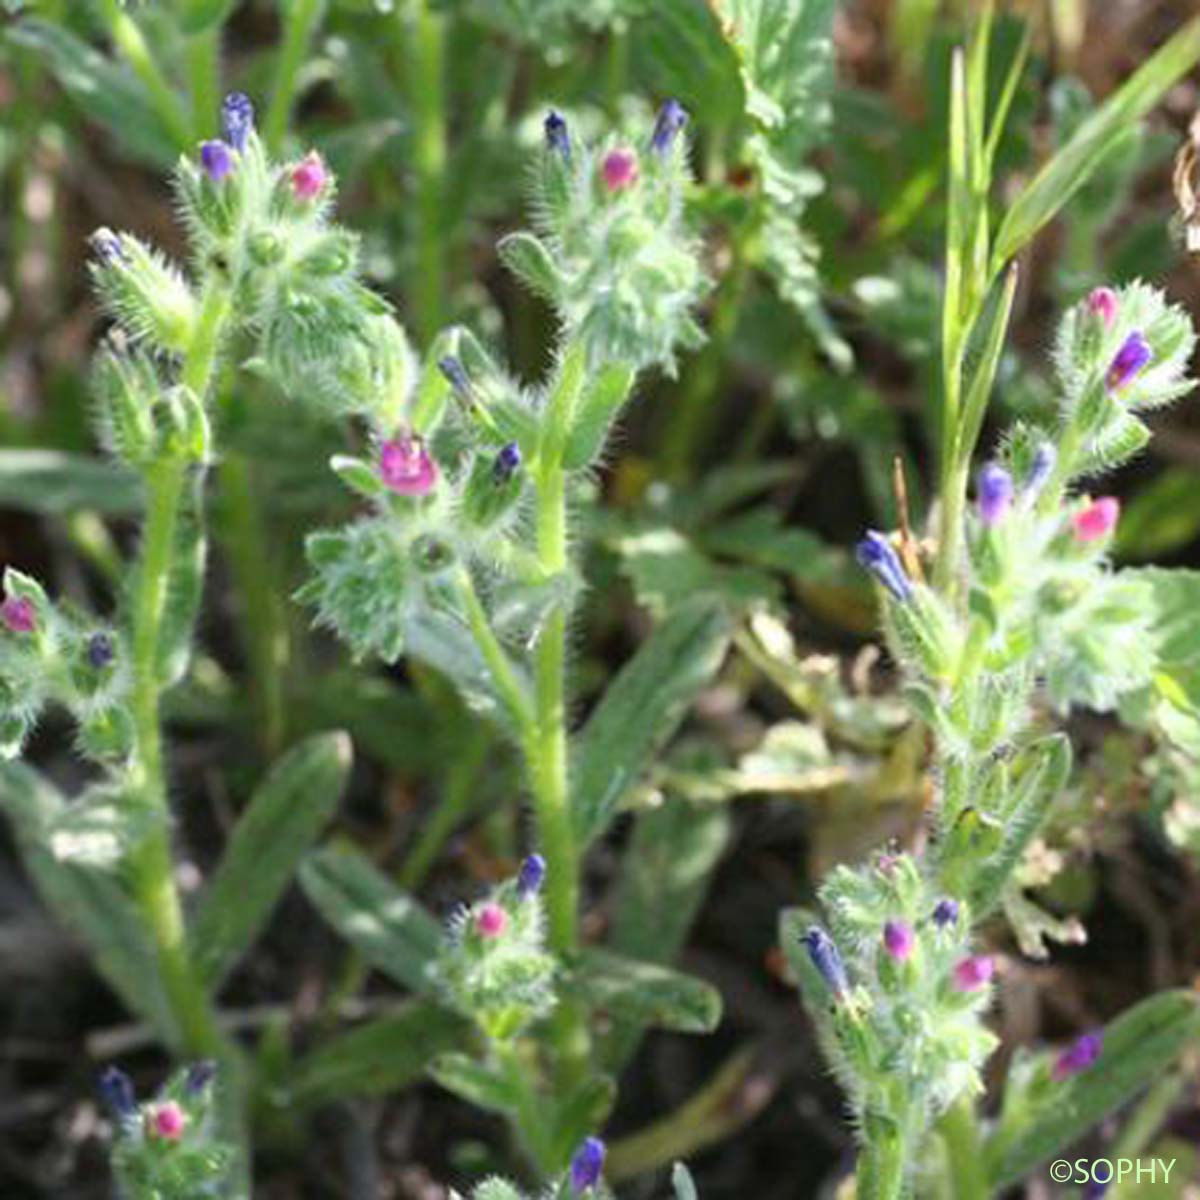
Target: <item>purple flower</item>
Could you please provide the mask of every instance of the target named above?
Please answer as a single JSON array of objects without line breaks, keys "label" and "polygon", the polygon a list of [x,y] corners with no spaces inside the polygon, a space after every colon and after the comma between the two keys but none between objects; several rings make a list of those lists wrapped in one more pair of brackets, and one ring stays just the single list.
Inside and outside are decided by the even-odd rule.
[{"label": "purple flower", "polygon": [[893,960],[900,962],[908,960],[911,956],[915,948],[915,938],[913,930],[907,923],[898,921],[888,921],[885,925],[883,931],[883,944],[886,951]]},{"label": "purple flower", "polygon": [[571,146],[569,130],[566,120],[557,110],[550,109],[544,120],[544,130],[547,147],[561,158],[564,164],[569,164],[571,157]]},{"label": "purple flower", "polygon": [[546,861],[540,854],[535,853],[528,856],[522,863],[517,880],[517,895],[522,900],[530,898],[538,892],[543,884],[546,873]]},{"label": "purple flower", "polygon": [[0,621],[11,633],[30,634],[37,629],[37,615],[33,602],[26,597],[17,597],[9,596],[0,605]]},{"label": "purple flower", "polygon": [[1108,388],[1113,391],[1123,390],[1139,375],[1150,362],[1153,356],[1152,348],[1142,333],[1135,331],[1129,335],[1115,356],[1107,372],[1106,380]]},{"label": "purple flower", "polygon": [[522,458],[519,446],[514,441],[502,447],[495,460],[492,468],[494,481],[498,485],[506,484],[521,466]]},{"label": "purple flower", "polygon": [[660,155],[665,155],[670,152],[678,136],[687,125],[689,118],[688,113],[676,99],[667,99],[659,109],[650,141],[651,150]]},{"label": "purple flower", "polygon": [[958,962],[953,969],[953,986],[956,991],[966,993],[978,991],[990,981],[994,972],[994,963],[990,956],[972,956]]},{"label": "purple flower", "polygon": [[898,601],[905,602],[912,598],[912,586],[897,553],[885,535],[877,531],[870,530],[859,542],[856,549],[856,556],[859,563],[874,575],[877,581]]},{"label": "purple flower", "polygon": [[1082,1036],[1059,1054],[1051,1069],[1051,1077],[1056,1081],[1062,1081],[1087,1069],[1096,1061],[1101,1052],[1103,1044],[1103,1031],[1095,1031]]},{"label": "purple flower", "polygon": [[815,924],[801,937],[813,965],[821,975],[836,998],[842,997],[849,987],[844,965],[836,946],[825,930]]},{"label": "purple flower", "polygon": [[102,264],[106,266],[115,266],[126,261],[126,256],[118,236],[106,227],[101,227],[92,234],[89,240],[90,247]]},{"label": "purple flower", "polygon": [[101,1073],[97,1086],[101,1099],[115,1117],[120,1120],[125,1120],[134,1116],[137,1111],[136,1098],[131,1080],[125,1073],[115,1066],[109,1066]]},{"label": "purple flower", "polygon": [[588,1136],[582,1143],[571,1160],[569,1176],[572,1189],[578,1194],[593,1188],[597,1185],[600,1179],[606,1153],[606,1146],[599,1138]]},{"label": "purple flower", "polygon": [[200,149],[200,158],[203,169],[211,180],[215,182],[220,182],[230,175],[233,169],[233,159],[231,149],[223,140],[210,140],[202,143]]},{"label": "purple flower", "polygon": [[935,905],[932,915],[933,922],[940,928],[944,928],[957,922],[959,915],[959,903],[952,898],[943,898]]},{"label": "purple flower", "polygon": [[400,436],[395,439],[383,443],[380,448],[379,475],[386,487],[400,495],[409,496],[424,496],[434,489],[438,475],[436,464],[419,437]]},{"label": "purple flower", "polygon": [[994,463],[988,463],[980,470],[977,483],[977,502],[980,519],[985,528],[993,528],[1003,520],[1011,507],[1014,493],[1013,481],[1008,471]]},{"label": "purple flower", "polygon": [[190,1096],[198,1096],[207,1089],[216,1075],[217,1067],[213,1060],[201,1060],[190,1065],[185,1078],[184,1086],[186,1093]]},{"label": "purple flower", "polygon": [[112,639],[106,634],[98,631],[89,638],[86,651],[87,657],[90,664],[95,670],[101,670],[110,664],[115,654]]},{"label": "purple flower", "polygon": [[253,103],[246,94],[239,92],[231,92],[225,98],[222,105],[221,120],[224,139],[234,150],[241,152],[245,149],[248,139],[254,128],[255,115]]},{"label": "purple flower", "polygon": [[1043,442],[1038,445],[1023,486],[1024,495],[1030,499],[1036,498],[1049,479],[1057,461],[1057,451],[1050,442]]}]

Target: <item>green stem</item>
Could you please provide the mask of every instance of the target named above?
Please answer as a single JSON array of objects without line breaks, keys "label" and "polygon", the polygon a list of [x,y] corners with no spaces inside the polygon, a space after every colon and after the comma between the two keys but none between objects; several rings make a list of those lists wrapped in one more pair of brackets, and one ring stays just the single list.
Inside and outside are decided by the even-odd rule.
[{"label": "green stem", "polygon": [[457,582],[473,637],[484,657],[485,662],[499,691],[519,736],[527,743],[536,733],[535,716],[531,713],[528,699],[504,650],[497,638],[467,570],[463,567],[458,573]]},{"label": "green stem", "polygon": [[440,13],[431,12],[425,0],[417,0],[410,36],[405,39],[406,75],[410,81],[409,102],[414,129],[412,163],[416,179],[416,248],[415,271],[411,291],[414,298],[415,322],[420,337],[428,343],[444,324],[446,305],[444,182],[447,158],[445,72],[445,21]]},{"label": "green stem", "polygon": [[295,97],[297,77],[312,38],[324,15],[324,0],[295,0],[289,9],[285,25],[283,43],[279,51],[270,104],[263,125],[263,137],[269,153],[275,157],[281,151]]},{"label": "green stem", "polygon": [[129,13],[122,8],[119,0],[102,0],[102,12],[113,41],[147,91],[163,124],[179,148],[183,150],[193,143],[192,129],[185,106],[161,69],[145,39],[141,29]]},{"label": "green stem", "polygon": [[938,1129],[947,1153],[947,1163],[955,1200],[988,1200],[990,1192],[984,1164],[984,1158],[979,1126],[972,1102],[967,1098],[955,1103],[945,1114],[939,1123]]},{"label": "green stem", "polygon": [[1137,1158],[1145,1153],[1188,1084],[1188,1075],[1182,1070],[1173,1070],[1159,1080],[1139,1103],[1110,1152],[1114,1160],[1122,1158]]}]

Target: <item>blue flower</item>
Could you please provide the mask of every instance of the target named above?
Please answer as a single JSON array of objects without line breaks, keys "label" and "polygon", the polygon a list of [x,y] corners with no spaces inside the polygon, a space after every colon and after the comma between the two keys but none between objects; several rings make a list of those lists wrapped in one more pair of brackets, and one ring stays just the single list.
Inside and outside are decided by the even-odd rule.
[{"label": "blue flower", "polygon": [[250,135],[254,131],[255,117],[254,105],[248,96],[240,92],[234,92],[227,95],[222,105],[221,118],[224,139],[235,151],[242,152],[245,148]]},{"label": "blue flower", "polygon": [[812,964],[821,975],[832,993],[838,998],[844,995],[849,986],[843,962],[836,946],[825,930],[815,924],[801,937]]},{"label": "blue flower", "polygon": [[86,652],[89,663],[95,669],[99,671],[111,663],[115,653],[111,638],[103,632],[99,632],[92,635],[88,642]]},{"label": "blue flower", "polygon": [[874,575],[877,580],[897,601],[906,602],[912,598],[913,589],[898,555],[885,535],[877,531],[868,531],[856,547],[856,557],[859,563]]},{"label": "blue flower", "polygon": [[1036,449],[1033,460],[1023,486],[1025,496],[1031,500],[1037,497],[1049,479],[1057,463],[1057,451],[1050,442],[1042,442]]},{"label": "blue flower", "polygon": [[570,1183],[575,1193],[583,1192],[595,1187],[600,1179],[607,1148],[599,1138],[588,1136],[582,1143],[571,1160],[570,1169]]},{"label": "blue flower", "polygon": [[568,126],[565,118],[556,110],[551,109],[547,114],[544,120],[544,130],[546,142],[549,149],[560,157],[564,164],[570,163],[571,157],[571,144]]},{"label": "blue flower", "polygon": [[99,1079],[97,1087],[102,1100],[116,1118],[123,1121],[135,1117],[137,1110],[137,1103],[132,1083],[128,1075],[115,1066],[109,1066],[104,1070]]},{"label": "blue flower", "polygon": [[650,147],[656,154],[663,155],[669,153],[679,135],[687,125],[689,118],[688,113],[676,99],[669,99],[663,103],[658,112],[650,141]]},{"label": "blue flower", "polygon": [[980,519],[985,527],[992,528],[999,524],[1008,513],[1012,503],[1014,492],[1013,481],[1008,471],[996,464],[992,463],[985,465],[979,472],[977,487],[977,502]]},{"label": "blue flower", "polygon": [[546,861],[540,854],[535,853],[528,856],[521,865],[517,880],[517,893],[519,898],[526,899],[536,894],[542,886],[546,872]]},{"label": "blue flower", "polygon": [[521,466],[522,458],[519,446],[516,442],[510,442],[501,448],[493,464],[493,479],[497,485],[502,485],[508,482]]},{"label": "blue flower", "polygon": [[943,928],[957,922],[960,910],[958,902],[952,898],[942,898],[935,906],[931,917],[936,925]]},{"label": "blue flower", "polygon": [[209,178],[215,182],[219,182],[224,179],[233,171],[233,161],[231,149],[225,142],[218,140],[202,142],[200,149],[200,158],[202,166]]}]

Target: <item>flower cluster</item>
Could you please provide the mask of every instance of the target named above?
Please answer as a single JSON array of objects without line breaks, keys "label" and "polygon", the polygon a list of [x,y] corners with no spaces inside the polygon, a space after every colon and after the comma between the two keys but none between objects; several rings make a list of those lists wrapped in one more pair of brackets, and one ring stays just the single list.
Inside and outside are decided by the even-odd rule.
[{"label": "flower cluster", "polygon": [[477,1023],[489,1038],[502,1042],[510,1039],[554,1008],[556,961],[545,947],[545,921],[540,892],[547,867],[539,854],[526,859],[516,877],[500,885],[487,897],[470,906],[461,906],[451,917],[436,973],[449,1005]]},{"label": "flower cluster", "polygon": [[98,1087],[101,1098],[114,1123],[116,1135],[112,1151],[112,1166],[122,1193],[133,1197],[168,1196],[176,1200],[199,1200],[221,1194],[232,1160],[231,1150],[216,1136],[213,1106],[215,1068],[211,1062],[198,1062],[176,1073],[153,1099],[138,1103],[130,1078],[116,1067],[109,1067],[101,1076]]}]

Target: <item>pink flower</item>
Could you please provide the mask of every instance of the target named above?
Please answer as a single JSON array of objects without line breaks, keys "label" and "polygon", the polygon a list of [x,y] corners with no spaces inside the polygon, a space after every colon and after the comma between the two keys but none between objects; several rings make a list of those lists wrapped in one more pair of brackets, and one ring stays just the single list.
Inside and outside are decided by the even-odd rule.
[{"label": "pink flower", "polygon": [[481,907],[476,916],[476,927],[481,936],[488,939],[493,939],[502,935],[507,926],[508,918],[506,911],[499,905],[493,902],[488,902]]},{"label": "pink flower", "polygon": [[1110,535],[1115,528],[1119,519],[1120,507],[1119,501],[1113,496],[1098,498],[1082,510],[1073,515],[1072,522],[1076,538],[1081,542],[1087,543],[1099,540]]},{"label": "pink flower", "polygon": [[1082,1036],[1060,1053],[1051,1068],[1051,1078],[1060,1082],[1085,1070],[1093,1064],[1101,1053],[1103,1042],[1103,1031],[1096,1031]]},{"label": "pink flower", "polygon": [[915,947],[915,939],[912,927],[903,922],[895,921],[890,921],[885,924],[883,932],[883,944],[890,957],[896,961],[903,962],[910,958]]},{"label": "pink flower", "polygon": [[322,159],[316,151],[311,151],[299,164],[291,169],[291,183],[294,196],[299,200],[310,201],[316,198],[326,187],[328,180],[328,172]]},{"label": "pink flower", "polygon": [[14,633],[28,634],[34,632],[37,624],[36,611],[31,600],[27,598],[9,596],[0,605],[0,620],[8,630]]},{"label": "pink flower", "polygon": [[437,480],[437,466],[419,437],[401,436],[382,444],[379,469],[381,479],[390,490],[404,496],[424,496],[432,490]]},{"label": "pink flower", "polygon": [[186,1120],[185,1114],[180,1106],[174,1101],[169,1101],[160,1105],[154,1110],[152,1118],[152,1132],[160,1138],[170,1141],[178,1141],[182,1136]]},{"label": "pink flower", "polygon": [[977,991],[986,985],[992,977],[994,970],[994,964],[991,956],[973,956],[962,960],[953,967],[953,985],[956,991],[967,993]]},{"label": "pink flower", "polygon": [[1118,298],[1115,290],[1106,286],[1095,288],[1089,295],[1087,299],[1087,307],[1090,313],[1099,318],[1106,328],[1110,328],[1117,316],[1118,308]]},{"label": "pink flower", "polygon": [[609,152],[605,157],[602,164],[602,173],[607,190],[614,193],[625,190],[637,182],[639,172],[637,156],[631,149],[618,148]]}]

